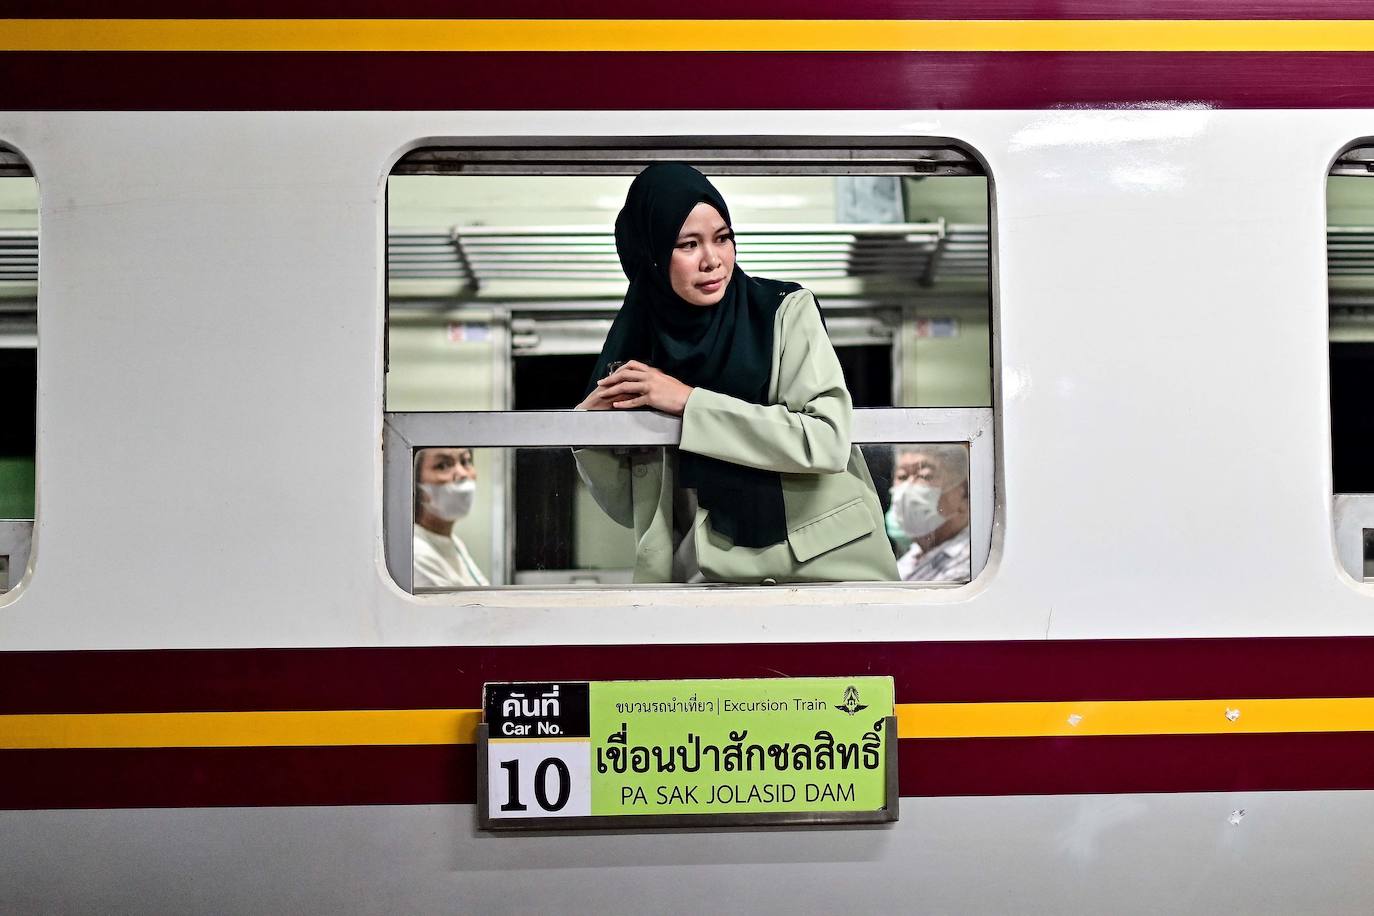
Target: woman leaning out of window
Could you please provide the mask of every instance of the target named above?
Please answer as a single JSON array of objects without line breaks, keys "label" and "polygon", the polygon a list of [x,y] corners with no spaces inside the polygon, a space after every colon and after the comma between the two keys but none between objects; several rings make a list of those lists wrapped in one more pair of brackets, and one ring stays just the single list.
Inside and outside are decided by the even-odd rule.
[{"label": "woman leaning out of window", "polygon": [[895,580],[897,573],[875,488],[859,450],[850,444],[851,400],[814,296],[796,284],[750,277],[738,266],[728,207],[716,188],[699,172],[685,164],[653,164],[634,179],[615,225],[617,251],[630,286],[603,348],[580,410],[652,409],[683,417],[679,449],[580,449],[575,452],[580,473],[601,508],[618,523],[635,530],[635,582],[727,582],[750,583]]}]

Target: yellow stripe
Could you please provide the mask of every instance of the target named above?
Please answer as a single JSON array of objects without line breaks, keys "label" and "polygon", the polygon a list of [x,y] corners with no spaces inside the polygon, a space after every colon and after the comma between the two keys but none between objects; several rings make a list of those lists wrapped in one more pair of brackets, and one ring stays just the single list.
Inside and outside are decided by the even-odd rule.
[{"label": "yellow stripe", "polygon": [[[10,715],[0,717],[0,749],[279,746],[345,746],[471,744],[482,713],[474,709],[433,710]],[[1374,698],[1290,699],[912,704],[897,705],[898,731],[901,738],[952,738],[1374,731]]]},{"label": "yellow stripe", "polygon": [[472,743],[481,711],[447,710],[320,711],[109,714],[89,715],[72,714],[0,716],[0,749],[282,746],[416,745]]},{"label": "yellow stripe", "polygon": [[417,19],[0,19],[0,51],[790,51],[1374,51],[1374,20],[736,20],[703,22],[699,20]]}]

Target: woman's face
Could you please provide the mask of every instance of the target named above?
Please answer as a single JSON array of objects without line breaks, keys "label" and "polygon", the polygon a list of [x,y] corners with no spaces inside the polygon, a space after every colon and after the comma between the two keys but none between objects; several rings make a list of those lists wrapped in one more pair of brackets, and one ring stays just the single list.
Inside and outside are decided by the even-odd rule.
[{"label": "woman's face", "polygon": [[418,479],[419,483],[434,484],[444,484],[477,478],[472,450],[468,448],[430,448],[422,450]]},{"label": "woman's face", "polygon": [[670,261],[669,276],[671,287],[678,296],[691,305],[710,306],[717,304],[723,297],[735,266],[735,252],[733,232],[715,208],[703,201],[695,206],[680,229]]}]

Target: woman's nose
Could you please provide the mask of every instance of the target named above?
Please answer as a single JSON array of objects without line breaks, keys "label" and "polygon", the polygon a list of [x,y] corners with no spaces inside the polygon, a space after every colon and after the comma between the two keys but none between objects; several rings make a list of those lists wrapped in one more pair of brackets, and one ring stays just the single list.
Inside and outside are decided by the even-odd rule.
[{"label": "woman's nose", "polygon": [[703,270],[708,271],[713,270],[720,265],[721,261],[719,254],[714,247],[708,244],[703,246],[702,252],[702,264]]}]

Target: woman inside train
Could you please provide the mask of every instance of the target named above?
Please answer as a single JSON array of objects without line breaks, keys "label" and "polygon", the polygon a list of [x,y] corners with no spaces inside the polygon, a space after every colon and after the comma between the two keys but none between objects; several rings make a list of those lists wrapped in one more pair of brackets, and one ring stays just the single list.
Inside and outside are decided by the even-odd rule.
[{"label": "woman inside train", "polygon": [[683,418],[678,449],[580,449],[575,452],[580,473],[601,508],[618,523],[635,531],[635,582],[721,582],[756,583],[896,580],[897,574],[874,485],[858,448],[850,443],[851,399],[814,295],[796,284],[750,277],[737,265],[734,234],[725,200],[704,175],[685,164],[666,163],[649,166],[634,179],[615,225],[616,247],[630,287],[605,342],[579,410],[651,409]]},{"label": "woman inside train", "polygon": [[455,529],[456,523],[470,513],[475,499],[477,475],[472,450],[468,448],[429,448],[418,450],[415,460],[415,512],[413,567],[414,586],[418,588],[446,588],[485,586],[489,584]]}]

